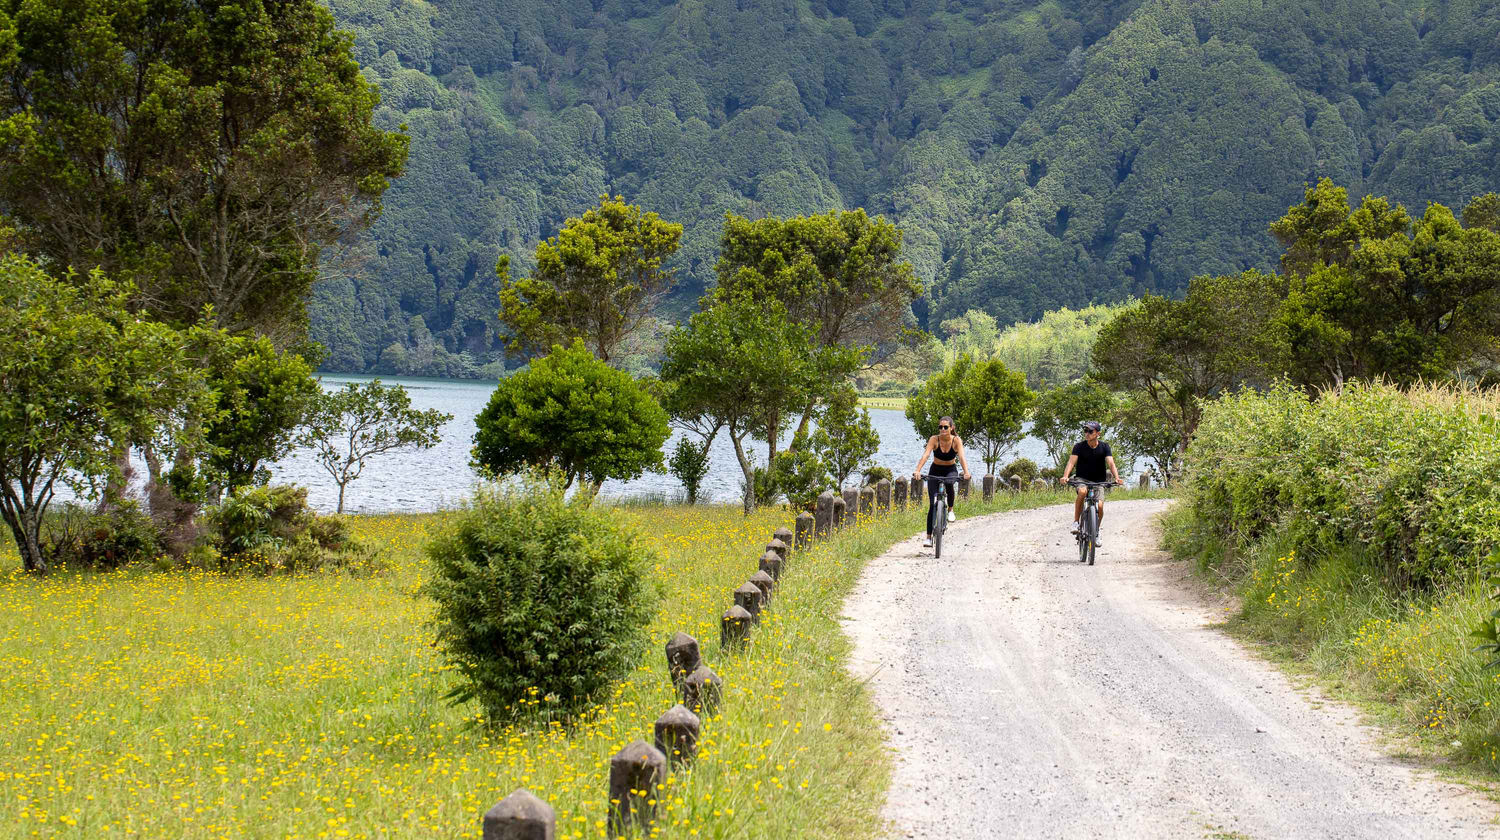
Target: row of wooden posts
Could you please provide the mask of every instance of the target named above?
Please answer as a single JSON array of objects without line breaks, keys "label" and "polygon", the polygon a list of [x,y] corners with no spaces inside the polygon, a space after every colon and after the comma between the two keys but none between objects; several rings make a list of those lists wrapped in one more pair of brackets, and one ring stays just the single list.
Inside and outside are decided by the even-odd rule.
[{"label": "row of wooden posts", "polygon": [[[698,639],[679,631],[664,646],[668,672],[680,701],[654,722],[654,743],[636,739],[610,758],[608,834],[612,837],[624,835],[634,827],[647,828],[655,817],[658,794],[670,768],[691,763],[696,757],[703,721],[723,703],[722,680],[702,660]],[[893,482],[885,478],[872,486],[844,490],[838,495],[826,490],[815,501],[812,512],[802,511],[795,520],[795,531],[778,527],[758,561],[758,570],[732,593],[733,605],[721,616],[721,650],[737,649],[749,642],[752,629],[761,622],[793,556],[870,516],[887,514],[922,502],[922,482],[916,478]],[[520,787],[483,815],[483,840],[554,840],[556,833],[553,807]],[[1004,480],[985,475],[981,487],[986,501],[1000,488],[1019,491],[1025,486],[1019,476]],[[959,481],[959,498],[968,498],[970,481]],[[1044,479],[1037,479],[1032,486],[1044,490],[1052,486]],[[1149,479],[1142,476],[1141,488],[1149,488]]]}]

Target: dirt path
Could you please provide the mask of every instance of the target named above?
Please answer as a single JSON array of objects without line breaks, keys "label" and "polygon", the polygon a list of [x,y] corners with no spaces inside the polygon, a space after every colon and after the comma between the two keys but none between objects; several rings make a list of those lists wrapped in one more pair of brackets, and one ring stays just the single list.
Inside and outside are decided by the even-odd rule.
[{"label": "dirt path", "polygon": [[958,522],[947,531],[944,559],[936,560],[913,537],[872,562],[845,607],[845,628],[855,642],[854,672],[869,682],[898,755],[886,813],[898,837],[944,838],[1059,837],[1286,838],[1500,838],[1500,805],[1392,759],[1350,708],[1296,688],[1274,667],[1256,658],[1210,624],[1222,619],[1223,608],[1206,603],[1178,565],[1157,552],[1154,518],[1165,501],[1111,502],[1096,567],[1079,565],[1063,507],[1014,512]]}]

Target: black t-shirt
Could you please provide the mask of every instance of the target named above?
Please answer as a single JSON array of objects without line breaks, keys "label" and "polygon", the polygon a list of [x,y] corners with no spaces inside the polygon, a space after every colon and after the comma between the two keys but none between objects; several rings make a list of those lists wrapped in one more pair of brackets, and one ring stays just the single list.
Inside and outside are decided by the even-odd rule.
[{"label": "black t-shirt", "polygon": [[1105,481],[1109,476],[1105,459],[1113,455],[1108,443],[1100,441],[1096,447],[1090,447],[1086,441],[1080,441],[1073,447],[1072,454],[1077,457],[1075,475],[1082,479],[1100,482]]}]

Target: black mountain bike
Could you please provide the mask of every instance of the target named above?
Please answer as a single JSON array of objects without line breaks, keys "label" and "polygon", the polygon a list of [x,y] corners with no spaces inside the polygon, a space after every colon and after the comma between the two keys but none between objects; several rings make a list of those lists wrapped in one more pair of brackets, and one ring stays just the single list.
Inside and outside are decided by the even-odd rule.
[{"label": "black mountain bike", "polygon": [[[942,536],[946,528],[947,520],[947,497],[946,488],[940,488],[935,497],[935,518],[932,535],[935,558],[941,558],[941,548]],[[924,485],[928,481],[938,481],[944,484],[957,484],[960,479],[960,475],[936,476],[928,474],[922,474]]]},{"label": "black mountain bike", "polygon": [[1099,488],[1114,486],[1113,481],[1097,482],[1072,477],[1068,482],[1071,487],[1083,486],[1088,488],[1085,499],[1084,509],[1081,516],[1076,537],[1079,546],[1080,562],[1085,562],[1090,565],[1094,565],[1099,529]]}]

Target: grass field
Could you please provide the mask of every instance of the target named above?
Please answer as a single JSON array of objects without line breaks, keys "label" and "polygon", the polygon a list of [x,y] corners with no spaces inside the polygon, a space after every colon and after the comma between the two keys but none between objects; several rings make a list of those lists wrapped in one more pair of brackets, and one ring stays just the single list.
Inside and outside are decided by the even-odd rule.
[{"label": "grass field", "polygon": [[[556,807],[561,837],[603,836],[607,757],[635,738],[648,738],[652,722],[674,702],[661,645],[679,628],[700,638],[706,662],[725,679],[725,712],[705,725],[704,754],[694,770],[670,781],[655,837],[844,838],[874,835],[888,770],[877,720],[863,691],[842,667],[849,650],[836,616],[865,559],[922,527],[916,510],[881,519],[795,559],[772,611],[744,653],[729,656],[718,650],[718,619],[776,526],[790,521],[784,510],[743,517],[731,507],[623,507],[661,555],[655,569],[667,592],[638,668],[584,724],[568,732],[554,726],[513,727],[491,738],[470,725],[475,710],[440,703],[452,679],[430,644],[427,604],[412,593],[424,576],[421,543],[444,515],[354,517],[357,532],[386,552],[395,569],[376,578],[325,575],[273,578],[134,571],[105,575],[58,574],[39,580],[19,573],[12,548],[0,573],[0,838],[126,836],[168,838],[478,837],[480,813],[517,786],[526,786]],[[961,516],[1060,501],[1058,494],[1025,494],[959,505]]]}]

